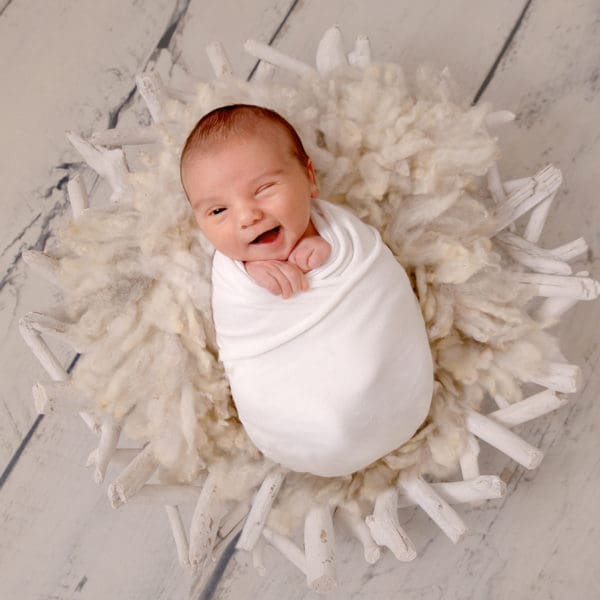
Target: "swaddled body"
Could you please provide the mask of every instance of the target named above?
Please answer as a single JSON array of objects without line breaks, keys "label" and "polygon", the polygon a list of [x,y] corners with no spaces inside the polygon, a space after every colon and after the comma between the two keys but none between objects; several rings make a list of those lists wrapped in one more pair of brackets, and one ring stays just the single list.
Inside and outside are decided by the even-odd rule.
[{"label": "swaddled body", "polygon": [[428,414],[433,388],[433,366],[423,318],[407,276],[375,230],[344,209],[322,200],[314,201],[311,219],[319,233],[332,247],[328,261],[308,273],[310,290],[285,300],[256,285],[241,263],[216,252],[213,263],[213,313],[221,359],[225,366],[240,419],[253,442],[267,457],[293,470],[325,476],[345,475],[360,469],[400,446],[413,435]]},{"label": "swaddled body", "polygon": [[213,265],[213,311],[221,359],[224,363],[241,420],[250,438],[267,457],[293,470],[327,476],[347,475],[371,463],[407,441],[427,416],[433,387],[432,361],[422,316],[406,275],[376,231],[344,209],[321,200],[312,163],[293,127],[278,114],[262,107],[233,105],[216,109],[201,118],[188,137],[180,158],[182,182],[199,227],[216,249]]}]

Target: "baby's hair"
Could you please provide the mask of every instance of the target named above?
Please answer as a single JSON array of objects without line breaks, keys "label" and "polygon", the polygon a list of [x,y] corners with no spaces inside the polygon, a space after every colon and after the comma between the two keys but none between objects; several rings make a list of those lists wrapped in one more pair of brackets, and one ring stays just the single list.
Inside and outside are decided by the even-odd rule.
[{"label": "baby's hair", "polygon": [[180,164],[180,172],[188,154],[203,147],[206,143],[223,141],[232,133],[245,133],[251,130],[260,121],[264,121],[278,125],[286,130],[291,142],[293,155],[298,159],[304,168],[308,165],[309,158],[304,148],[300,138],[293,126],[279,114],[272,110],[260,106],[244,104],[235,104],[217,108],[203,116],[194,127],[188,136],[181,153]]}]

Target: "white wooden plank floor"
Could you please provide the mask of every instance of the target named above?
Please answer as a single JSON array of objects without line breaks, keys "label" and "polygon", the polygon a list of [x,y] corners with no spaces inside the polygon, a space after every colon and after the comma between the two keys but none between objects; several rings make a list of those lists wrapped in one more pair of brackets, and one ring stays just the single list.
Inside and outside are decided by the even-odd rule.
[{"label": "white wooden plank floor", "polygon": [[[52,3],[0,0],[1,155],[0,284],[0,470],[10,463],[0,486],[0,595],[1,599],[200,598],[199,586],[179,570],[165,516],[160,509],[129,506],[116,512],[109,508],[104,489],[96,487],[82,465],[94,442],[79,420],[43,419],[27,440],[35,417],[30,397],[31,384],[44,375],[17,335],[17,319],[29,310],[41,310],[57,301],[56,293],[25,270],[20,255],[26,247],[43,248],[66,214],[65,177],[76,172],[78,159],[64,138],[64,129],[88,132],[112,122],[145,119],[138,102],[129,100],[136,73],[164,47],[175,56],[174,76],[180,66],[196,78],[208,78],[209,68],[202,47],[214,38],[223,41],[239,75],[247,75],[255,62],[240,51],[246,37],[258,38],[310,62],[320,36],[331,23],[340,24],[348,42],[363,31],[371,37],[375,58],[403,63],[408,73],[422,60],[449,66],[467,95],[517,112],[518,122],[503,130],[501,171],[509,178],[525,176],[551,161],[564,171],[565,182],[553,208],[544,242],[551,247],[583,235],[591,246],[588,260],[576,265],[600,279],[600,209],[595,198],[600,182],[600,6],[597,0],[436,1],[254,0],[242,3],[231,0],[56,0]],[[352,541],[339,540],[339,589],[330,598],[407,599],[592,599],[600,597],[600,547],[596,514],[600,482],[600,404],[595,401],[600,391],[598,332],[600,302],[579,305],[567,315],[559,331],[566,356],[583,367],[585,385],[570,406],[520,432],[547,453],[540,468],[530,474],[495,453],[485,455],[486,472],[502,474],[509,483],[508,497],[482,508],[461,511],[471,531],[455,548],[422,513],[405,509],[399,514],[417,544],[418,560],[402,565],[386,553],[376,566],[366,566]],[[243,559],[230,561],[220,582],[205,598],[312,598],[301,575],[274,553],[269,553],[267,577],[259,578]],[[66,350],[61,353],[66,365],[71,358]]]}]

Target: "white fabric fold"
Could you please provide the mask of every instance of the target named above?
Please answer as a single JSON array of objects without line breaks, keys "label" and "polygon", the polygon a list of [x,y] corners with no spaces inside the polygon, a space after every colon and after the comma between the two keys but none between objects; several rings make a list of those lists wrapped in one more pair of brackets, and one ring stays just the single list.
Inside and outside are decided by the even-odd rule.
[{"label": "white fabric fold", "polygon": [[285,300],[258,286],[247,274],[243,264],[216,252],[213,261],[213,311],[220,357],[224,365],[241,422],[252,441],[268,458],[290,469],[325,476],[347,475],[364,467],[408,441],[424,420],[429,410],[433,388],[433,365],[423,318],[406,273],[382,241],[378,232],[341,207],[323,200],[315,200],[310,217],[319,234],[332,245],[331,257],[320,267],[308,273],[310,289]]}]

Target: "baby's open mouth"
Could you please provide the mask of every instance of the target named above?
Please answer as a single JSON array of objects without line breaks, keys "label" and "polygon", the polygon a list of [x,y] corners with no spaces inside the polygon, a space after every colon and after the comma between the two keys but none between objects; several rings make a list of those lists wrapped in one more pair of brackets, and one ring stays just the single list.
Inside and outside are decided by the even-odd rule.
[{"label": "baby's open mouth", "polygon": [[280,230],[280,225],[274,228],[262,233],[254,239],[251,243],[252,244],[268,243],[272,242],[276,239],[278,235]]}]

